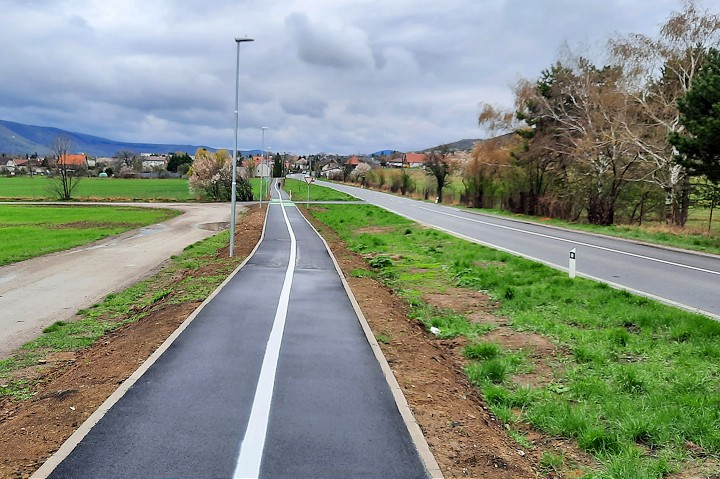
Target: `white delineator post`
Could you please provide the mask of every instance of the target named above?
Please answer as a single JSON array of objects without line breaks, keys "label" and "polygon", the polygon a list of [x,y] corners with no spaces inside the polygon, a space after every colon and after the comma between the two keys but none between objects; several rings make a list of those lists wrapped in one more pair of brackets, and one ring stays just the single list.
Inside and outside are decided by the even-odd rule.
[{"label": "white delineator post", "polygon": [[576,276],[576,248],[574,248],[570,251],[569,256],[569,277],[573,280]]}]

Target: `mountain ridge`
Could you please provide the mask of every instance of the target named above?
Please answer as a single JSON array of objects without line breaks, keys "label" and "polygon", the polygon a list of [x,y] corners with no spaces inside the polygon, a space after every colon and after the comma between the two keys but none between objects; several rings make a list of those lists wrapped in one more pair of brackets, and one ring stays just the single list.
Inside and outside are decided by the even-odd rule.
[{"label": "mountain ridge", "polygon": [[[0,119],[0,153],[9,154],[19,154],[23,155],[36,153],[41,156],[49,154],[52,143],[59,136],[69,137],[72,153],[83,153],[95,157],[111,157],[120,151],[131,151],[135,153],[165,154],[183,152],[193,156],[199,147],[215,152],[217,148],[200,145],[133,142],[123,142],[83,133],[73,132],[54,127],[31,125]],[[423,150],[408,150],[411,151],[464,150],[472,149],[474,143],[483,140],[475,139],[465,139],[441,145]],[[260,153],[259,149],[239,150],[243,156]],[[372,153],[377,156],[401,150],[385,149]]]},{"label": "mountain ridge", "polygon": [[128,150],[138,153],[155,153],[159,154],[183,152],[193,155],[199,147],[214,151],[215,148],[204,146],[173,144],[166,144],[135,142],[122,142],[82,133],[72,132],[58,128],[24,124],[0,119],[0,151],[15,154],[34,154],[45,155],[49,153],[52,142],[59,136],[65,136],[69,138],[72,152],[80,152],[99,157],[110,157],[123,150]]}]

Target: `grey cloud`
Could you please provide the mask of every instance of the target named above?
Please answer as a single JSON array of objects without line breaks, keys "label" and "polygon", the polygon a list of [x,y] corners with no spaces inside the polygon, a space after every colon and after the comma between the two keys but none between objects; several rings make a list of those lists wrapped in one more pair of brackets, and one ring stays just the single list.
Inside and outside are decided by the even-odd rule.
[{"label": "grey cloud", "polygon": [[[4,0],[3,9],[4,28],[0,32],[0,62],[6,72],[0,94],[0,119],[50,126],[127,141],[191,143],[230,148],[233,139],[236,36],[248,35],[256,40],[240,47],[240,144],[244,147],[260,147],[260,125],[271,127],[273,151],[360,153],[384,148],[413,149],[484,135],[475,122],[479,101],[512,106],[511,85],[520,77],[533,78],[554,61],[564,40],[574,49],[586,41],[600,45],[612,31],[653,33],[674,9],[682,8],[678,0],[544,0],[540,3],[523,0],[399,0],[384,2],[373,0],[214,0],[202,4],[192,0],[115,2],[110,13],[105,0],[39,0],[35,2]],[[712,0],[700,0],[709,8]]]},{"label": "grey cloud", "polygon": [[286,113],[294,115],[307,116],[313,118],[323,118],[328,104],[322,99],[298,96],[281,101],[281,107]]},{"label": "grey cloud", "polygon": [[343,29],[334,29],[318,23],[312,24],[305,13],[292,13],[286,19],[286,23],[293,37],[293,42],[297,45],[298,55],[303,61],[312,65],[335,68],[339,70],[367,67],[374,63],[372,56],[364,35],[360,30],[347,26]]}]

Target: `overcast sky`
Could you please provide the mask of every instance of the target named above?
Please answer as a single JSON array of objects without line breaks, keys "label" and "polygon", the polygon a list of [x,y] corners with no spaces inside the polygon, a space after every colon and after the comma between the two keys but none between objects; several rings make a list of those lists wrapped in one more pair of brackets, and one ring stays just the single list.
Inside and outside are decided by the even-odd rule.
[{"label": "overcast sky", "polygon": [[388,148],[408,151],[463,139],[487,136],[476,126],[479,102],[512,105],[511,86],[521,77],[535,78],[556,59],[564,41],[572,48],[599,50],[613,32],[654,34],[673,10],[681,10],[680,0],[112,0],[0,0],[0,119],[85,133],[121,141],[192,144],[231,148],[233,144],[236,49],[235,36],[253,37],[254,42],[240,44],[240,149],[260,148],[262,126],[268,126],[265,143],[272,151],[362,153]]}]

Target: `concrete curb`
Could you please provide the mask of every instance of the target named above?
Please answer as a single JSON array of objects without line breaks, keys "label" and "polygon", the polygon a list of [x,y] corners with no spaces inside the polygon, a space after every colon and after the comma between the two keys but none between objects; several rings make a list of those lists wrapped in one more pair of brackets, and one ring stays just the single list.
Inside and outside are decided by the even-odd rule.
[{"label": "concrete curb", "polygon": [[234,277],[247,263],[253,256],[263,240],[267,223],[267,213],[260,239],[248,256],[190,315],[143,363],[140,367],[117,388],[80,426],[61,446],[54,454],[49,457],[36,472],[29,479],[46,479],[64,459],[68,457],[75,448],[90,431],[102,418],[144,374],[170,346],[175,340],[190,324],[204,308]]},{"label": "concrete curb", "polygon": [[301,211],[298,209],[301,215],[320,238],[325,246],[331,258],[363,330],[377,361],[390,388],[399,411],[409,432],[418,453],[431,479],[445,479],[419,425],[415,419],[411,409],[408,404],[403,392],[378,343],[339,265],[328,244]]}]

